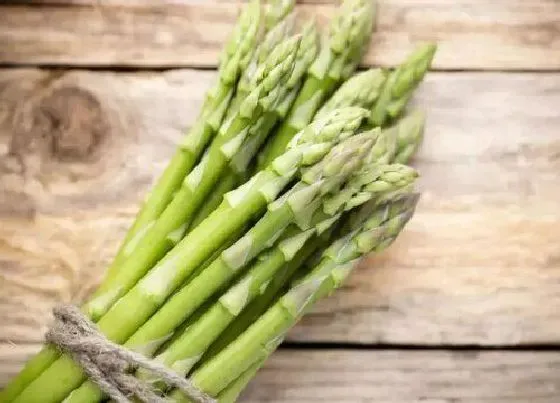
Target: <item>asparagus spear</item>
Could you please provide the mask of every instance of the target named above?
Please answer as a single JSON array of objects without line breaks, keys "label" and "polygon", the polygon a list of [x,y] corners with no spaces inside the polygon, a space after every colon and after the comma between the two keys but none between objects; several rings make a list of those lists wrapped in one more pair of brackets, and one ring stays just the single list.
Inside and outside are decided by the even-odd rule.
[{"label": "asparagus spear", "polygon": [[215,134],[224,117],[232,96],[240,74],[246,67],[259,35],[260,4],[259,0],[252,0],[243,11],[222,54],[218,74],[218,80],[214,87],[210,89],[196,121],[184,138],[158,182],[148,196],[130,229],[126,235],[123,243],[106,275],[106,281],[110,281],[117,271],[120,265],[132,252],[136,243],[164,210],[172,199],[175,192],[181,185],[183,178],[191,171],[203,152],[205,147]]},{"label": "asparagus spear", "polygon": [[416,152],[422,140],[425,126],[425,114],[417,109],[404,117],[390,129],[396,131],[397,147],[394,161],[403,164],[408,162]]},{"label": "asparagus spear", "polygon": [[236,90],[235,99],[232,103],[232,107],[228,111],[230,114],[235,112],[240,103],[247,97],[254,87],[254,82],[257,77],[259,69],[265,64],[271,53],[275,51],[275,48],[292,35],[295,24],[295,14],[288,14],[269,29],[262,41],[257,47],[248,64],[241,74]]},{"label": "asparagus spear", "polygon": [[[139,282],[114,305],[110,309],[98,322],[98,326],[111,341],[122,343],[161,306],[165,299],[189,277],[193,271],[229,238],[234,231],[262,213],[267,203],[273,200],[298,172],[298,168],[319,162],[339,138],[346,137],[357,129],[367,114],[365,110],[358,108],[346,108],[334,111],[326,119],[311,124],[300,134],[287,152],[273,161],[269,167],[255,175],[248,182],[226,195],[220,207],[184,238]],[[21,393],[15,401],[19,403],[31,403],[37,401],[44,403],[59,401],[84,380],[83,371],[68,357],[64,356],[53,364]]]},{"label": "asparagus spear", "polygon": [[295,4],[295,0],[268,0],[265,7],[265,28],[269,29],[276,25],[280,21],[288,14],[293,11]]},{"label": "asparagus spear", "polygon": [[[137,240],[143,236],[166,207],[181,184],[185,175],[189,173],[200,157],[205,146],[215,133],[228,106],[240,73],[246,66],[259,36],[259,24],[261,12],[259,0],[253,0],[242,11],[221,56],[217,83],[209,92],[197,119],[182,141],[166,168],[145,200],[124,239],[111,265],[108,269],[100,288],[108,290],[118,274],[122,263],[131,253]],[[11,401],[34,379],[59,356],[57,350],[47,345],[39,353],[29,360],[19,373],[0,393],[0,401]]]},{"label": "asparagus spear", "polygon": [[[327,295],[341,285],[363,255],[372,251],[378,252],[386,247],[394,240],[413,214],[417,197],[410,196],[401,201],[391,203],[381,207],[360,226],[349,234],[337,240],[325,251],[319,264],[305,277],[294,285],[256,322],[232,343],[210,361],[194,372],[191,378],[197,387],[213,396],[217,396],[226,387],[255,363],[269,355],[281,342],[286,333],[317,300]],[[175,401],[180,402],[189,401],[179,391],[175,391],[170,396]]]},{"label": "asparagus spear", "polygon": [[383,88],[380,96],[376,104],[371,113],[370,120],[373,126],[382,126],[386,125],[388,121],[393,120],[401,114],[415,89],[420,83],[430,67],[437,48],[435,44],[430,43],[421,46],[416,49],[398,68],[391,72]]},{"label": "asparagus spear", "polygon": [[299,90],[300,83],[307,69],[314,59],[318,50],[318,37],[315,24],[311,21],[303,26],[301,43],[297,51],[295,66],[287,83],[286,88],[274,110],[264,114],[260,122],[251,129],[255,132],[250,134],[250,139],[233,158],[224,176],[218,183],[205,203],[197,213],[191,225],[192,229],[213,211],[221,202],[224,194],[239,184],[245,181],[249,173],[251,161],[271,131],[277,123],[287,112]]},{"label": "asparagus spear", "polygon": [[[275,134],[267,143],[259,157],[258,170],[266,165],[277,156],[281,154],[292,137],[312,120],[315,113],[328,96],[356,67],[355,55],[360,53],[369,39],[372,29],[374,17],[374,4],[372,0],[345,0],[331,23],[329,36],[323,40],[320,54],[309,69],[301,90],[287,116]],[[353,58],[348,57],[351,53]]]},{"label": "asparagus spear", "polygon": [[381,69],[371,69],[366,71],[358,73],[343,83],[340,87],[325,103],[316,114],[315,118],[320,117],[329,112],[340,107],[355,106],[370,110],[373,106],[379,95],[387,75],[385,71]]},{"label": "asparagus spear", "polygon": [[281,43],[267,61],[255,73],[254,87],[250,94],[242,102],[239,108],[221,127],[219,132],[199,164],[195,168],[185,179],[171,202],[155,223],[138,243],[135,254],[123,263],[121,269],[114,278],[110,287],[101,287],[93,299],[86,304],[85,308],[91,317],[98,318],[106,312],[118,298],[125,294],[182,236],[197,207],[202,203],[230,159],[235,153],[247,135],[250,127],[275,100],[279,88],[292,70],[295,52],[299,44],[299,38],[293,37]]}]

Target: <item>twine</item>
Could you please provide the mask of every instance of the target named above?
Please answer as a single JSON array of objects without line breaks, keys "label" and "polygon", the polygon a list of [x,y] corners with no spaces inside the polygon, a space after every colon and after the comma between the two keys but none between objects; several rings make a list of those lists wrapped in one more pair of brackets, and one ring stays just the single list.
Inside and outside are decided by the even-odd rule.
[{"label": "twine", "polygon": [[165,397],[160,396],[151,384],[135,377],[132,370],[139,368],[144,368],[159,377],[168,385],[179,389],[187,396],[198,403],[216,403],[217,401],[199,389],[189,380],[162,365],[155,362],[138,353],[129,350],[108,340],[77,308],[71,305],[62,305],[53,310],[55,322],[46,335],[46,339],[71,356],[83,369],[91,381],[98,385],[100,389],[117,403],[131,403],[130,398],[135,397],[146,403],[170,403]]}]

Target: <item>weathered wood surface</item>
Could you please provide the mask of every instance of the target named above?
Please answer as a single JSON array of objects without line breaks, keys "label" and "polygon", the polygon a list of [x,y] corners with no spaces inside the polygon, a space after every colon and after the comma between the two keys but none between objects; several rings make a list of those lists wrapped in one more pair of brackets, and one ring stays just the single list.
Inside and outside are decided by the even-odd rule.
[{"label": "weathered wood surface", "polygon": [[[423,195],[417,213],[397,242],[382,255],[369,258],[338,293],[323,302],[291,333],[290,340],[307,341],[375,343],[516,345],[526,343],[556,343],[560,341],[560,191],[560,117],[556,106],[560,105],[560,74],[430,73],[415,101],[429,112],[426,139],[415,163],[420,171]],[[0,77],[0,317],[0,342],[35,343],[41,340],[52,306],[58,302],[81,301],[100,278],[136,210],[136,206],[166,162],[184,128],[190,124],[215,73],[185,70],[162,73],[61,72],[30,69],[7,69]]]},{"label": "weathered wood surface", "polygon": [[280,402],[301,403],[321,402],[374,403],[512,403],[557,403],[560,395],[560,353],[488,352],[390,351],[369,351],[321,350],[317,351],[283,350],[274,355],[246,390],[241,401],[248,403]]},{"label": "weathered wood surface", "polygon": [[[215,67],[222,46],[229,34],[239,9],[239,2],[214,0],[208,2],[167,0],[163,2],[121,1],[59,1],[31,1],[43,5],[3,5],[0,12],[0,63],[64,65],[158,67]],[[553,0],[500,0],[496,1],[464,0],[450,2],[446,0],[380,0],[379,6],[378,28],[364,61],[368,65],[397,65],[418,42],[430,40],[439,42],[439,50],[434,63],[435,69],[560,70],[560,2]],[[325,1],[320,4],[301,4],[297,6],[302,15],[315,15],[323,27],[333,14],[337,2]]]},{"label": "weathered wood surface", "polygon": [[[281,349],[272,356],[243,394],[240,403],[309,403],[313,402],[338,403],[496,403],[557,403],[560,392],[560,353],[550,352],[478,352],[406,351],[293,350]],[[8,378],[23,364],[22,355],[10,355],[10,346],[0,345],[0,353],[3,359],[0,363],[0,380]],[[26,353],[31,354],[32,348],[27,348]]]}]

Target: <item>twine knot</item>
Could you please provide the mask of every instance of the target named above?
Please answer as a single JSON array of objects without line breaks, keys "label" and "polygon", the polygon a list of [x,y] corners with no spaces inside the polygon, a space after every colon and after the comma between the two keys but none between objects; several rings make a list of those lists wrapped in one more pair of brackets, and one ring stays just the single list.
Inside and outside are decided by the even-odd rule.
[{"label": "twine knot", "polygon": [[187,396],[198,403],[216,403],[217,401],[199,389],[189,380],[160,364],[110,341],[75,307],[71,305],[62,305],[53,310],[55,322],[46,335],[46,339],[71,356],[83,369],[89,379],[98,385],[101,390],[118,403],[131,403],[130,398],[135,397],[146,403],[170,403],[167,399],[159,395],[151,383],[139,379],[134,376],[134,369],[142,368],[151,372],[167,384],[180,390]]}]

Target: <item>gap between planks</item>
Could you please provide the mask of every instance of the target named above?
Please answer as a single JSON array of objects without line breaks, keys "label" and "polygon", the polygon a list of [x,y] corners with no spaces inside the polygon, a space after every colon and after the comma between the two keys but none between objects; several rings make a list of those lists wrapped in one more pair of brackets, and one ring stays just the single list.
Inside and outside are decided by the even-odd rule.
[{"label": "gap between planks", "polygon": [[[411,403],[415,402],[442,403],[556,403],[560,392],[560,352],[462,351],[437,351],[379,350],[360,351],[346,350],[305,350],[282,348],[273,354],[249,385],[239,401],[246,403],[309,403],[317,401],[328,403]],[[38,350],[40,346],[10,346],[0,343],[0,385],[4,385],[22,366],[25,359]]]},{"label": "gap between planks", "polygon": [[[0,16],[0,63],[11,65],[115,66],[144,68],[189,67],[215,67],[219,53],[229,35],[239,9],[238,3],[215,1],[203,2],[168,1],[144,6],[127,6],[95,2],[65,5],[44,4],[40,7],[3,5]],[[364,59],[364,65],[396,66],[419,42],[436,41],[440,46],[433,65],[434,69],[451,70],[519,70],[560,71],[560,3],[553,0],[522,0],[498,1],[462,0],[458,2],[443,0],[380,0],[377,32]],[[296,6],[303,16],[316,16],[321,26],[325,26],[335,11],[335,4],[304,4]]]}]

